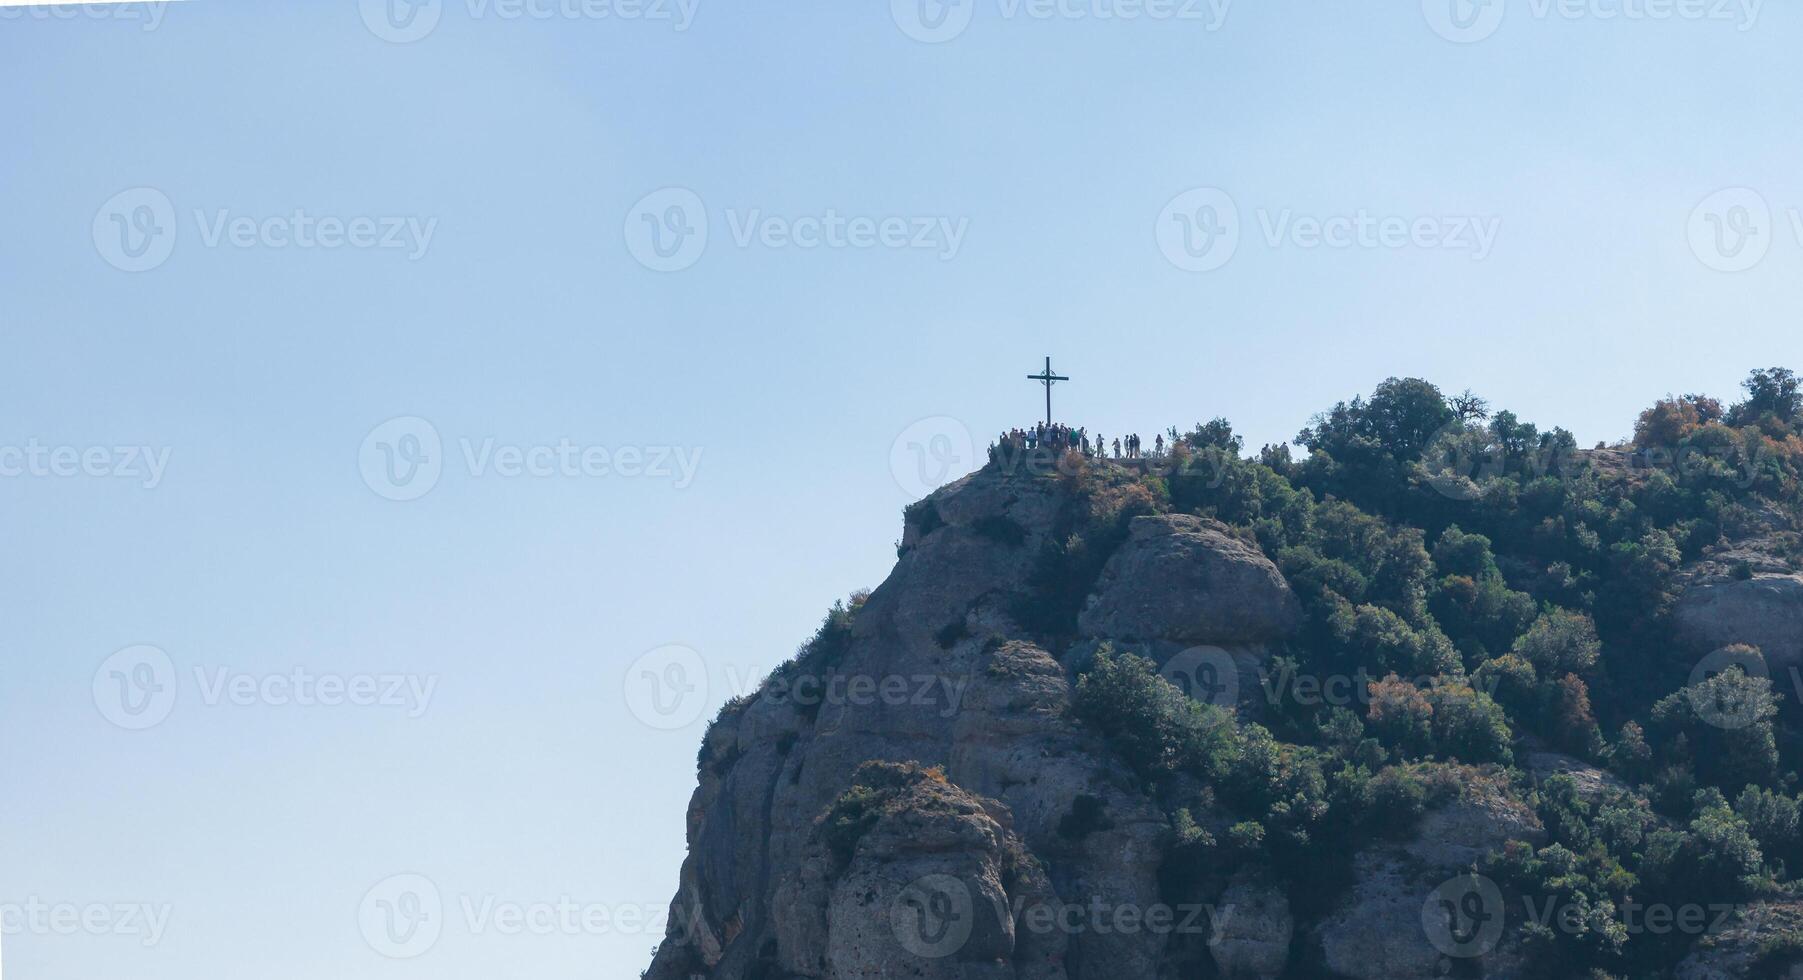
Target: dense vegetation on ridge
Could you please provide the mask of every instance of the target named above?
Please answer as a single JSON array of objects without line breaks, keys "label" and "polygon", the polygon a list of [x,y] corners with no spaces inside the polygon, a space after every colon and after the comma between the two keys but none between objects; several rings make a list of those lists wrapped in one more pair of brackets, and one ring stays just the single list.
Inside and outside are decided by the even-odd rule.
[{"label": "dense vegetation on ridge", "polygon": [[[1080,607],[1135,516],[1185,512],[1220,520],[1275,561],[1306,610],[1302,631],[1272,652],[1272,677],[1357,677],[1360,694],[1348,705],[1278,697],[1257,724],[1180,693],[1149,659],[1104,645],[1082,663],[1072,711],[1101,734],[1165,809],[1179,843],[1162,876],[1174,900],[1213,867],[1254,863],[1285,879],[1331,880],[1361,839],[1404,833],[1437,796],[1458,792],[1448,761],[1481,768],[1532,803],[1552,838],[1545,847],[1510,847],[1477,869],[1500,881],[1583,909],[1578,929],[1527,928],[1536,968],[1548,976],[1642,976],[1670,965],[1692,938],[1627,932],[1617,911],[1626,903],[1708,903],[1803,895],[1802,708],[1772,691],[1779,670],[1732,668],[1697,679],[1698,650],[1683,647],[1670,620],[1681,573],[1723,543],[1763,535],[1793,570],[1803,569],[1796,519],[1803,510],[1803,385],[1790,370],[1756,370],[1733,405],[1703,395],[1668,396],[1640,414],[1631,444],[1583,451],[1565,429],[1542,430],[1467,393],[1451,398],[1427,381],[1399,378],[1316,416],[1298,436],[1305,458],[1277,445],[1250,456],[1226,419],[1170,433],[1173,450],[1163,466],[1127,467],[1071,454],[1059,468],[1083,506],[1039,560],[1034,592],[1013,614],[1048,651],[1071,649]],[[1528,751],[1558,751],[1607,769],[1626,785],[1587,801],[1565,776],[1530,782],[1519,766]],[[789,669],[825,669],[844,647],[862,598],[836,608]],[[1232,825],[1210,831],[1197,819],[1204,808],[1232,813]],[[1728,650],[1728,660],[1763,669],[1758,649]],[[1763,955],[1773,964],[1803,949],[1802,936]],[[1104,817],[1077,808],[1069,818],[1072,835]],[[1710,707],[1748,719],[1738,726],[1709,724]],[[1295,889],[1301,907],[1332,889]],[[1004,544],[1019,528],[985,529]]]}]

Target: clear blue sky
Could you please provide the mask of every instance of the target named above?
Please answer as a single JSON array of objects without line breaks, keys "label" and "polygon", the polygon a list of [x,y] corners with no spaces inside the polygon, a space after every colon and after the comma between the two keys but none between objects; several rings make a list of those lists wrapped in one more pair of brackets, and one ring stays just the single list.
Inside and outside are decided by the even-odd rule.
[{"label": "clear blue sky", "polygon": [[[1566,17],[1512,0],[1476,43],[1452,43],[1417,3],[1237,2],[1224,19],[1035,17],[1011,0],[950,7],[935,45],[910,3],[712,3],[650,10],[689,18],[513,17],[499,0],[451,0],[397,21],[356,4],[199,0],[160,10],[48,19],[0,9],[0,322],[7,356],[0,363],[0,647],[0,904],[11,908],[4,952],[18,977],[462,978],[636,976],[657,936],[618,926],[507,935],[483,907],[660,908],[674,892],[701,721],[668,731],[642,721],[625,686],[641,654],[674,643],[696,651],[711,705],[794,650],[833,599],[887,574],[908,493],[907,442],[945,448],[1036,417],[1041,395],[1023,379],[1049,352],[1075,381],[1058,389],[1061,416],[1110,434],[1228,415],[1253,445],[1290,438],[1314,411],[1395,375],[1421,375],[1595,441],[1627,435],[1635,412],[1666,391],[1730,393],[1749,367],[1802,362],[1803,252],[1790,213],[1803,205],[1801,11],[1769,2],[1752,22]],[[1309,247],[1311,222],[1365,215],[1453,236],[1467,218],[1495,232],[1488,247]],[[434,684],[424,704],[293,705],[265,681],[298,668],[348,684],[391,676]],[[391,915],[398,873],[424,875],[443,903],[438,940],[381,956],[366,914]],[[128,731],[107,692],[138,677],[140,643],[165,652],[176,698],[158,725]],[[582,449],[673,446],[701,454],[691,478],[581,471]],[[167,909],[163,930],[37,927],[21,919],[31,902],[77,910]],[[405,416],[429,421],[442,474],[418,500],[389,500],[381,478],[434,455]],[[499,477],[497,446],[573,448],[543,476]],[[411,247],[298,247],[323,217]],[[1221,227],[1237,212],[1238,248],[1192,260],[1171,229]],[[93,475],[55,476],[54,449],[105,449]],[[168,452],[158,481],[134,477],[116,446]],[[882,246],[887,218],[925,227],[926,249]],[[796,248],[831,211],[845,247]],[[241,705],[212,687],[222,678],[260,685]]]}]

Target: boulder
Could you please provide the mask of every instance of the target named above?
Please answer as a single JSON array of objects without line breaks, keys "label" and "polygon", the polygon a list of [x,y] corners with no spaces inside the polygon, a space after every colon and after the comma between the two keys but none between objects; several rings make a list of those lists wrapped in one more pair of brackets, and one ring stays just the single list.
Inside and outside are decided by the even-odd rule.
[{"label": "boulder", "polygon": [[1747,644],[1758,647],[1771,667],[1780,668],[1803,665],[1803,574],[1757,574],[1747,579],[1713,578],[1693,583],[1682,593],[1673,610],[1682,636],[1706,652],[1733,644]]},{"label": "boulder", "polygon": [[931,980],[1065,980],[1063,932],[1025,926],[1026,912],[1055,900],[1044,873],[1011,831],[1007,808],[957,789],[935,771],[909,765],[874,763],[861,769],[852,792],[822,815],[801,864],[777,886],[775,903],[776,965],[791,975],[839,980],[881,980],[901,976]]},{"label": "boulder", "polygon": [[1280,571],[1257,547],[1234,536],[1224,524],[1188,515],[1175,514],[1137,517],[1130,523],[1129,538],[1105,565],[1096,589],[1079,618],[1079,629],[1085,636],[1126,641],[1169,641],[1182,644],[1234,645],[1257,644],[1280,639],[1294,631],[1301,621],[1301,606]]}]

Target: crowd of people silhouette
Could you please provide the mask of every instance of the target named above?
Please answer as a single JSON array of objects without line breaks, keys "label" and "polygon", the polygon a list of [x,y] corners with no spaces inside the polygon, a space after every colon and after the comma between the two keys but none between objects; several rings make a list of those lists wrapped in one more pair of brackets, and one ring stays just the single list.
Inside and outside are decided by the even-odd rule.
[{"label": "crowd of people silhouette", "polygon": [[[998,447],[1006,447],[1017,451],[1043,449],[1058,451],[1076,451],[1093,458],[1109,458],[1109,451],[1112,447],[1112,458],[1123,459],[1143,458],[1144,454],[1141,437],[1134,433],[1113,439],[1111,444],[1101,433],[1091,437],[1085,427],[1074,428],[1058,423],[1050,424],[1040,423],[1031,428],[1015,428],[1002,434],[997,441]],[[1155,435],[1153,455],[1162,456],[1165,450],[1165,438],[1161,435]]]}]

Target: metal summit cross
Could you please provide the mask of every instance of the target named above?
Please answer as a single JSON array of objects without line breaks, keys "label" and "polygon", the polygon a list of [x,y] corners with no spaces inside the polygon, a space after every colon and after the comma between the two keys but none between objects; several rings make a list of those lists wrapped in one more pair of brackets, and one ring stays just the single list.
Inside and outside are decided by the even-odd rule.
[{"label": "metal summit cross", "polygon": [[1050,357],[1046,357],[1044,373],[1037,375],[1028,375],[1028,380],[1043,382],[1046,393],[1046,424],[1049,428],[1052,424],[1051,401],[1051,390],[1053,383],[1070,380],[1069,377],[1053,374]]}]

